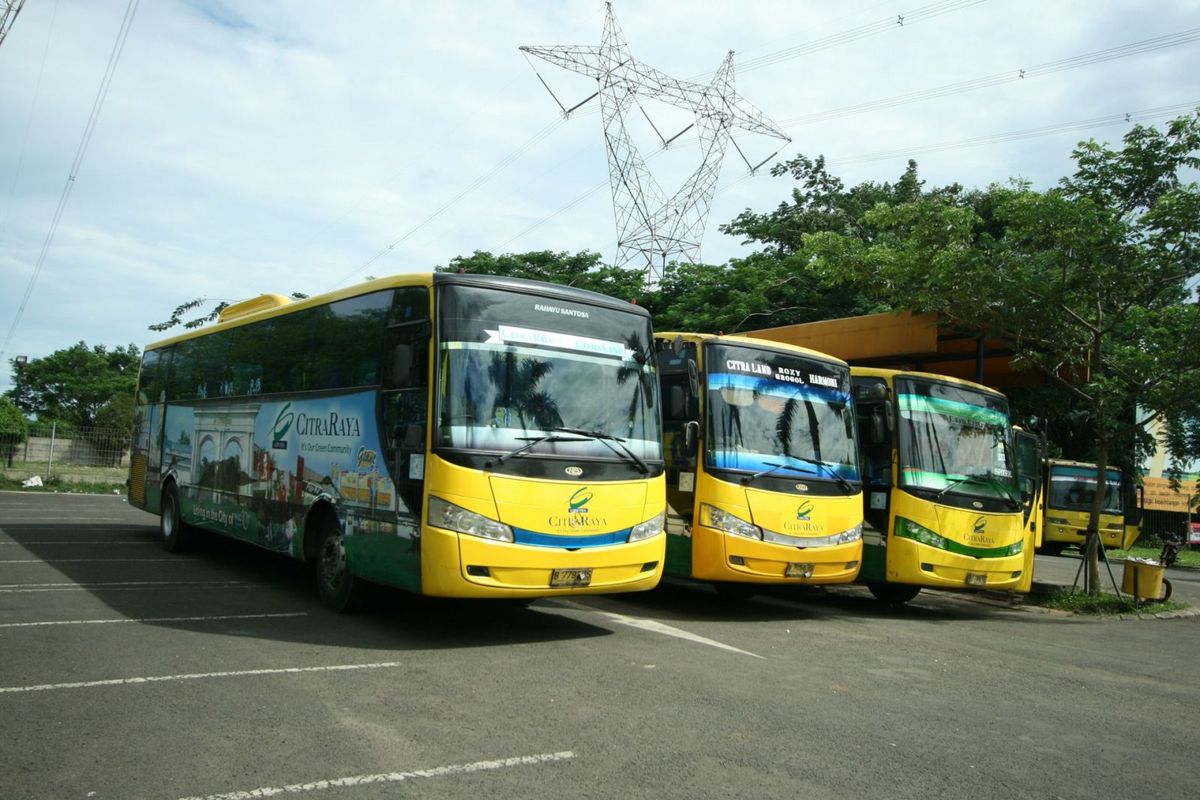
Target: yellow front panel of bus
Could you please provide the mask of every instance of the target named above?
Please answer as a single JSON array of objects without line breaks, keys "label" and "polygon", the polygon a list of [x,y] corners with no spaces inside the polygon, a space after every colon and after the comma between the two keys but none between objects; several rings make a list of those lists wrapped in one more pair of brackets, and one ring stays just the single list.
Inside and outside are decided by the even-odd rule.
[{"label": "yellow front panel of bus", "polygon": [[808,547],[764,541],[736,535],[707,526],[701,506],[706,503],[772,532],[799,539],[830,536],[853,528],[862,521],[862,496],[809,496],[750,489],[700,474],[697,487],[697,505],[692,532],[692,577],[703,580],[763,583],[833,584],[851,582],[857,577],[862,557],[862,541],[817,547]]},{"label": "yellow front panel of bus", "polygon": [[[1086,534],[1089,512],[1085,511],[1057,509],[1047,507],[1045,511],[1045,522],[1043,538],[1044,543],[1057,543],[1071,545],[1083,545],[1086,540]],[[1103,544],[1107,548],[1123,548],[1132,543],[1121,515],[1102,513],[1099,518],[1099,527]],[[1136,526],[1130,526],[1136,531]]]},{"label": "yellow front panel of bus", "polygon": [[994,513],[948,507],[915,497],[904,492],[894,492],[891,530],[886,547],[887,581],[939,588],[996,589],[1014,589],[1019,585],[1027,567],[1024,551],[1027,543],[1027,534],[1021,511]]},{"label": "yellow front panel of bus", "polygon": [[[422,536],[422,590],[427,595],[464,597],[523,597],[639,591],[655,587],[661,577],[665,555],[665,533],[632,543],[627,541],[630,529],[665,512],[665,485],[663,476],[641,480],[606,482],[584,482],[505,476],[457,467],[431,456],[426,474],[428,494],[508,525],[513,529],[514,542],[498,541],[425,525]],[[585,585],[553,585],[556,579],[573,570],[589,570],[589,579]]]}]

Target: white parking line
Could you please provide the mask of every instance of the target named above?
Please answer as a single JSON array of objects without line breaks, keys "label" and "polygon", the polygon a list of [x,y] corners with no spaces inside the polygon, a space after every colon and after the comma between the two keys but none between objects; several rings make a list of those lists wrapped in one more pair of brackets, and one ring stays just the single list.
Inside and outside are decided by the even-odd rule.
[{"label": "white parking line", "polygon": [[52,559],[26,559],[0,560],[0,564],[18,564],[37,563],[51,565],[65,563],[154,563],[161,562],[188,563],[188,559],[163,557],[165,558],[133,559],[112,558]]},{"label": "white parking line", "polygon": [[234,620],[283,618],[308,616],[307,612],[290,612],[284,613],[249,614],[241,615],[195,616],[148,618],[118,618],[75,620],[49,621],[14,623],[0,623],[0,628],[13,628],[97,624],[132,623],[144,624],[169,622]]},{"label": "white parking line", "polygon": [[98,589],[111,590],[152,590],[167,587],[177,587],[230,588],[236,589],[247,588],[267,588],[273,584],[249,583],[238,581],[152,581],[130,582],[117,581],[113,582],[53,583],[29,584],[0,584],[0,593],[15,593],[69,591],[90,591]]},{"label": "white parking line", "polygon": [[290,794],[382,783],[394,783],[421,778],[433,778],[496,770],[512,767],[536,765],[572,759],[576,756],[572,750],[559,752],[507,758],[409,771],[353,776],[273,787],[262,787],[250,790],[183,798],[180,800],[251,800],[283,794]]},{"label": "white parking line", "polygon": [[172,675],[149,676],[63,683],[8,687],[0,687],[0,694],[10,694],[71,689],[76,689],[210,679],[324,672],[335,672],[395,668],[401,666],[401,662],[376,662],[374,663],[304,667],[280,668]]},{"label": "white parking line", "polygon": [[[766,660],[763,656],[665,624],[655,620],[633,617],[593,608],[569,600],[560,600],[557,602],[575,609],[599,614],[608,618],[615,622],[636,628],[692,642],[759,659]],[[541,605],[538,610],[552,610],[551,606]]]}]

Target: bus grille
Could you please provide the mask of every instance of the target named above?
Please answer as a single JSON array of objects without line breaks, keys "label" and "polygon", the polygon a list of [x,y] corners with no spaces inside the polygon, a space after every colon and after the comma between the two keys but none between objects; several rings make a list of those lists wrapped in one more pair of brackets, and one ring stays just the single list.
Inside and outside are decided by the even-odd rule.
[{"label": "bus grille", "polygon": [[129,488],[129,502],[133,505],[140,507],[145,507],[145,479],[147,467],[147,455],[143,453],[135,453],[131,459],[130,483]]}]

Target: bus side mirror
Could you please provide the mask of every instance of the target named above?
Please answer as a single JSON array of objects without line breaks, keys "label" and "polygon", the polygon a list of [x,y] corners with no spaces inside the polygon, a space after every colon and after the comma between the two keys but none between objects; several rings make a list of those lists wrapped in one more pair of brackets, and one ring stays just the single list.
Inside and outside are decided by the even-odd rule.
[{"label": "bus side mirror", "polygon": [[700,427],[697,421],[692,420],[686,423],[684,427],[684,440],[683,444],[685,457],[690,458],[695,456],[698,448]]},{"label": "bus side mirror", "polygon": [[700,383],[698,367],[694,359],[688,359],[687,364],[688,378],[690,391],[694,397],[699,397],[700,393]]}]

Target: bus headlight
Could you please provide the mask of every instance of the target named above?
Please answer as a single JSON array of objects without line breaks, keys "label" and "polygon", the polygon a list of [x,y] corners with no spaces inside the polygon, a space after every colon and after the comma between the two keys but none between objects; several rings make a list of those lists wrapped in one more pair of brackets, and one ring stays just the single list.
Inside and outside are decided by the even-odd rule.
[{"label": "bus headlight", "polygon": [[649,520],[634,526],[631,530],[627,541],[632,542],[639,541],[651,538],[661,533],[665,530],[666,520],[666,512],[664,511]]},{"label": "bus headlight", "polygon": [[702,524],[731,534],[748,538],[762,540],[763,534],[761,528],[732,514],[707,504],[702,504]]},{"label": "bus headlight", "polygon": [[899,531],[899,535],[912,540],[941,549],[946,549],[946,539],[932,530],[909,520],[902,520],[903,531]]},{"label": "bus headlight", "polygon": [[510,526],[458,506],[436,497],[430,497],[429,506],[429,524],[438,527],[469,535],[500,541],[510,542],[514,540],[513,532]]}]

